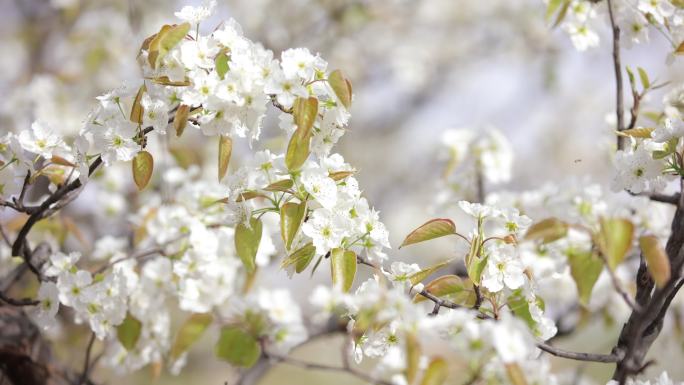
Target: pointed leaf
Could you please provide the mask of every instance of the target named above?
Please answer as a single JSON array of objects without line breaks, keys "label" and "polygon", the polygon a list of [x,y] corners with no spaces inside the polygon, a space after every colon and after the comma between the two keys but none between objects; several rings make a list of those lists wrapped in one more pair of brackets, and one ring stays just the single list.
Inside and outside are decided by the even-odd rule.
[{"label": "pointed leaf", "polygon": [[329,174],[329,178],[333,179],[335,181],[339,181],[347,178],[355,173],[355,171],[340,171],[332,173]]},{"label": "pointed leaf", "polygon": [[178,106],[175,114],[173,124],[177,137],[180,137],[183,133],[186,126],[187,126],[188,118],[190,110],[190,106],[182,104]]},{"label": "pointed leaf", "polygon": [[566,236],[568,228],[568,225],[564,222],[556,218],[548,218],[532,225],[528,230],[524,238],[527,240],[537,240],[541,239],[543,243],[548,243],[557,240]]},{"label": "pointed leaf", "polygon": [[306,201],[298,204],[293,202],[285,203],[281,208],[280,213],[281,223],[280,221],[281,232],[281,236],[287,250],[290,250],[291,245],[304,219],[307,209]]},{"label": "pointed leaf", "polygon": [[488,256],[482,257],[484,258],[476,257],[472,258],[467,266],[467,272],[469,277],[475,286],[479,286],[480,284],[482,274],[487,264],[488,260]]},{"label": "pointed leaf", "polygon": [[633,224],[629,220],[622,218],[601,218],[600,222],[599,245],[601,252],[605,257],[610,268],[615,269],[621,263],[632,246],[634,228]]},{"label": "pointed leaf", "polygon": [[239,256],[248,272],[254,271],[256,267],[255,261],[262,234],[262,222],[256,218],[250,218],[249,225],[248,227],[245,223],[241,223],[236,226],[235,233],[235,245],[238,256]]},{"label": "pointed leaf", "polygon": [[455,224],[449,219],[440,218],[436,219],[430,220],[411,232],[405,239],[399,248],[409,245],[425,241],[444,236],[455,234],[456,230]]},{"label": "pointed leaf", "polygon": [[450,264],[453,260],[448,260],[441,262],[421,270],[415,273],[411,274],[408,278],[412,285],[416,285],[417,284],[432,274]]},{"label": "pointed leaf", "polygon": [[339,286],[344,292],[348,292],[352,286],[356,272],[357,266],[357,256],[353,251],[337,248],[332,250],[331,255],[331,269],[333,285]]},{"label": "pointed leaf", "polygon": [[651,134],[654,130],[654,128],[650,127],[649,128],[645,127],[639,127],[615,132],[617,135],[625,137],[644,138],[651,139]]},{"label": "pointed leaf", "polygon": [[447,378],[449,370],[447,362],[441,358],[434,358],[429,364],[426,370],[422,380],[421,385],[440,385],[444,384]]},{"label": "pointed leaf", "polygon": [[154,69],[158,68],[160,62],[168,53],[172,49],[185,37],[190,29],[190,24],[186,22],[178,25],[164,25],[161,29],[149,43],[148,52],[148,61],[151,67]]},{"label": "pointed leaf", "polygon": [[572,249],[567,252],[568,261],[570,268],[570,272],[576,285],[578,292],[580,301],[584,306],[588,305],[594,285],[598,279],[603,268],[603,261],[591,251],[577,251]]},{"label": "pointed leaf", "polygon": [[129,313],[127,313],[126,317],[122,323],[117,326],[117,337],[119,341],[124,348],[129,351],[134,349],[140,336],[142,328],[142,323],[134,317]]},{"label": "pointed leaf", "polygon": [[285,157],[285,162],[289,171],[295,171],[299,170],[309,157],[310,149],[311,134],[310,133],[303,136],[299,135],[297,131],[290,138]]},{"label": "pointed leaf", "polygon": [[648,269],[656,284],[660,289],[671,279],[671,270],[670,261],[664,249],[660,246],[658,238],[654,236],[642,236],[639,240],[640,247],[646,260]]},{"label": "pointed leaf", "polygon": [[351,84],[344,76],[340,70],[336,70],[331,72],[328,78],[328,81],[335,94],[345,108],[348,110],[350,109],[352,98],[352,93]]},{"label": "pointed leaf", "polygon": [[300,273],[306,269],[312,260],[315,254],[315,248],[311,242],[310,242],[287,257],[281,262],[281,268],[285,269],[294,264],[296,273]]},{"label": "pointed leaf", "polygon": [[142,124],[143,118],[144,110],[141,103],[142,101],[142,97],[146,91],[146,87],[144,83],[139,89],[134,100],[131,110],[130,115],[130,120],[135,123]]},{"label": "pointed leaf", "polygon": [[637,67],[637,68],[642,86],[644,90],[649,89],[650,87],[650,81],[648,75],[644,69],[640,67]]},{"label": "pointed leaf", "polygon": [[134,181],[140,191],[146,187],[150,180],[153,172],[154,162],[152,155],[146,151],[140,151],[134,158],[132,162],[132,169]]},{"label": "pointed leaf", "polygon": [[188,350],[190,346],[198,340],[204,333],[213,320],[212,314],[208,313],[197,313],[191,315],[182,325],[177,334],[173,345],[170,351],[170,356],[172,361],[180,357],[182,353]]},{"label": "pointed leaf", "polygon": [[291,189],[293,185],[293,181],[290,179],[285,179],[272,183],[263,189],[266,191],[273,192],[286,192],[290,189]]},{"label": "pointed leaf", "polygon": [[261,355],[261,348],[257,340],[251,335],[239,328],[230,326],[222,328],[219,339],[215,346],[215,353],[217,357],[226,361],[235,366],[248,368],[254,365]]},{"label": "pointed leaf", "polygon": [[221,181],[227,172],[232,152],[232,139],[227,136],[220,136],[219,139],[218,172],[218,180]]},{"label": "pointed leaf", "polygon": [[264,198],[267,196],[257,191],[249,190],[247,190],[240,193],[240,195],[236,198],[236,202],[241,202],[257,198]]},{"label": "pointed leaf", "polygon": [[424,290],[437,297],[443,297],[457,294],[466,290],[467,290],[466,286],[461,278],[455,275],[444,275],[433,280],[427,284],[425,286]]}]

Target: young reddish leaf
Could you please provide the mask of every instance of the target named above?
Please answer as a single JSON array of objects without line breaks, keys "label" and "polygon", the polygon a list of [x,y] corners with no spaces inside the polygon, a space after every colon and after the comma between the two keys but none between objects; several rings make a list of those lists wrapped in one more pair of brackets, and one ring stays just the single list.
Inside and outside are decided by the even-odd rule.
[{"label": "young reddish leaf", "polygon": [[139,190],[143,190],[148,184],[153,172],[154,162],[152,155],[146,151],[140,151],[134,158],[132,162],[132,169],[134,181],[137,186]]},{"label": "young reddish leaf", "polygon": [[527,240],[536,240],[541,239],[545,243],[549,243],[564,237],[567,233],[568,225],[564,222],[556,218],[548,218],[532,225],[528,230],[524,238]]},{"label": "young reddish leaf", "polygon": [[352,93],[351,84],[344,76],[340,70],[336,70],[331,72],[328,78],[328,81],[335,94],[345,108],[349,110],[351,106],[352,97]]},{"label": "young reddish leaf", "polygon": [[285,192],[289,190],[293,185],[293,181],[290,179],[285,179],[272,183],[263,189],[266,191],[273,192]]},{"label": "young reddish leaf", "polygon": [[281,229],[281,236],[285,245],[286,250],[290,250],[291,245],[302,223],[307,210],[307,206],[306,201],[298,204],[293,202],[286,203],[281,207],[280,216],[281,221],[280,225]]},{"label": "young reddish leaf", "polygon": [[444,267],[450,264],[453,260],[448,260],[441,262],[421,270],[408,276],[408,278],[412,285],[416,285],[417,284],[432,274]]},{"label": "young reddish leaf", "polygon": [[122,346],[127,350],[131,350],[134,349],[140,336],[142,327],[142,323],[134,317],[128,312],[124,320],[121,324],[117,326],[117,337]]},{"label": "young reddish leaf", "polygon": [[248,190],[243,192],[236,198],[236,202],[241,202],[261,197],[262,198],[266,197],[267,196],[259,192],[251,190]]},{"label": "young reddish leaf", "polygon": [[221,181],[227,172],[232,152],[232,139],[227,136],[220,136],[219,139],[218,170],[218,180]]},{"label": "young reddish leaf", "polygon": [[296,99],[293,105],[293,113],[294,121],[297,127],[297,131],[302,131],[300,135],[304,135],[310,133],[316,119],[318,111],[318,99],[314,97],[302,98],[301,97]]},{"label": "young reddish leaf", "polygon": [[444,384],[447,378],[448,374],[448,363],[443,359],[438,357],[432,359],[427,368],[420,385],[440,385]]},{"label": "young reddish leaf", "polygon": [[230,326],[222,328],[220,336],[215,346],[215,353],[217,357],[226,361],[236,366],[248,368],[254,365],[261,355],[261,348],[257,340],[251,335],[237,327]]},{"label": "young reddish leaf", "polygon": [[172,361],[176,359],[203,335],[205,331],[212,322],[213,321],[213,317],[211,313],[197,313],[191,315],[182,325],[177,334],[173,345],[170,351],[170,356]]},{"label": "young reddish leaf", "polygon": [[297,128],[290,139],[286,153],[285,162],[289,171],[296,171],[301,167],[309,156],[310,148],[310,143],[312,135],[312,128],[316,118],[318,109],[318,100],[313,96],[308,98],[300,98],[296,99],[293,108],[293,114],[295,123]]},{"label": "young reddish leaf", "polygon": [[249,226],[244,223],[241,223],[236,226],[234,240],[237,253],[248,272],[254,271],[256,267],[255,261],[262,234],[262,222],[256,218],[250,218]]},{"label": "young reddish leaf", "polygon": [[409,245],[425,241],[444,236],[455,234],[456,230],[455,224],[449,219],[439,218],[428,221],[410,233],[399,247],[400,248]]},{"label": "young reddish leaf", "polygon": [[648,269],[656,284],[660,289],[670,280],[671,274],[671,270],[670,261],[665,251],[660,245],[657,237],[653,236],[642,236],[639,240],[640,247],[646,260]]},{"label": "young reddish leaf", "polygon": [[134,100],[131,110],[130,115],[130,120],[135,123],[142,124],[143,119],[144,109],[141,104],[143,95],[146,91],[146,87],[144,83],[139,89]]},{"label": "young reddish leaf", "polygon": [[655,129],[652,127],[638,127],[634,128],[620,131],[616,131],[616,134],[620,136],[627,137],[642,138],[646,138],[651,139],[651,134]]},{"label": "young reddish leaf", "polygon": [[357,256],[353,251],[337,248],[332,250],[331,255],[331,270],[333,285],[339,286],[344,292],[348,292],[352,285],[355,277],[357,266]]},{"label": "young reddish leaf", "polygon": [[424,290],[437,297],[441,297],[446,296],[457,294],[466,290],[467,290],[461,278],[455,275],[444,275],[433,280],[426,284]]},{"label": "young reddish leaf", "polygon": [[602,253],[606,259],[610,268],[615,269],[623,260],[627,253],[632,248],[632,243],[634,230],[634,226],[631,221],[623,218],[601,218],[600,223],[600,231],[598,235],[598,243]]},{"label": "young reddish leaf", "polygon": [[335,181],[339,181],[347,178],[355,173],[355,171],[340,171],[329,174],[329,178],[333,179]]},{"label": "young reddish leaf", "polygon": [[190,29],[190,24],[186,22],[179,25],[164,25],[161,29],[148,44],[148,61],[151,67],[155,69],[159,66],[159,62],[167,55],[169,51],[177,45],[187,34]]},{"label": "young reddish leaf", "polygon": [[187,126],[188,118],[190,110],[190,106],[182,104],[177,107],[174,119],[173,124],[177,137],[180,137],[183,133],[186,126]]}]

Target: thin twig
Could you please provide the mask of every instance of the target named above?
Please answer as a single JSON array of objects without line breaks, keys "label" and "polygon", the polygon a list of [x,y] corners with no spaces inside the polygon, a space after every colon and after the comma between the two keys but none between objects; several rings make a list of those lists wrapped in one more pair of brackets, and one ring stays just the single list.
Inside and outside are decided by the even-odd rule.
[{"label": "thin twig", "polygon": [[94,332],[93,332],[88,343],[85,356],[84,363],[83,371],[78,384],[81,385],[85,384],[89,374],[90,368],[90,359],[92,348],[94,344],[95,338],[96,336]]},{"label": "thin twig", "polygon": [[[613,45],[613,49],[612,53],[614,68],[616,83],[616,103],[617,131],[624,131],[624,109],[623,90],[622,69],[620,55],[620,30],[619,26],[616,22],[614,13],[612,0],[607,0],[607,4],[608,8],[610,21],[612,29]],[[622,150],[624,141],[621,136],[617,136],[617,148]]]},{"label": "thin twig", "polygon": [[339,372],[346,373],[373,384],[384,385],[392,385],[390,382],[376,378],[352,367],[334,366],[324,364],[314,363],[304,361],[264,350],[263,353],[265,357],[286,364],[310,370],[317,370]]},{"label": "thin twig", "polygon": [[635,302],[630,294],[625,291],[621,285],[619,280],[613,269],[608,265],[608,261],[603,253],[599,253],[600,257],[603,261],[607,268],[608,273],[611,279],[612,284],[617,293],[621,296],[626,304],[634,311],[638,313],[642,312],[643,309]]},{"label": "thin twig", "polygon": [[579,361],[584,361],[604,363],[614,363],[618,362],[623,358],[615,354],[601,354],[577,352],[568,351],[554,347],[545,343],[537,343],[538,348],[550,354],[558,357],[571,359]]}]

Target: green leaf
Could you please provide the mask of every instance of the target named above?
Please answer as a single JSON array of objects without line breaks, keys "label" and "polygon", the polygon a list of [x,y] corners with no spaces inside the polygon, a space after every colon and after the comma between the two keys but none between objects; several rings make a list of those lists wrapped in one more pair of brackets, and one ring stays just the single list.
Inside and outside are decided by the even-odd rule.
[{"label": "green leaf", "polygon": [[640,247],[646,260],[648,269],[656,284],[660,289],[667,284],[671,277],[671,270],[670,261],[664,249],[660,246],[658,238],[654,236],[642,236],[639,240]]},{"label": "green leaf", "polygon": [[318,108],[318,100],[313,96],[308,98],[296,98],[293,108],[294,120],[297,128],[290,139],[286,153],[285,162],[289,171],[296,171],[301,167],[309,156],[310,148],[310,144],[312,133],[312,128],[317,116]]},{"label": "green leaf", "polygon": [[154,69],[158,68],[160,62],[168,53],[172,49],[185,37],[190,29],[190,24],[186,22],[179,25],[164,25],[149,43],[148,52],[148,61],[151,67]]},{"label": "green leaf", "polygon": [[649,89],[650,87],[650,81],[648,75],[645,70],[641,67],[637,67],[637,68],[642,86],[644,90]]},{"label": "green leaf", "polygon": [[338,181],[343,180],[352,175],[356,172],[354,171],[339,171],[337,172],[331,173],[327,176],[335,181]]},{"label": "green leaf", "polygon": [[625,66],[625,67],[628,77],[629,82],[632,90],[636,90],[636,85],[635,76],[632,70],[629,66]]},{"label": "green leaf", "polygon": [[[267,196],[257,191],[250,190],[246,190],[241,193],[240,194],[236,199],[235,201],[237,202],[241,202],[257,198],[264,198]],[[228,203],[227,199],[224,203]]]},{"label": "green leaf", "polygon": [[482,257],[484,258],[476,257],[472,258],[467,266],[467,272],[469,277],[475,286],[479,286],[480,284],[482,274],[487,264],[488,260],[488,256]]},{"label": "green leaf", "polygon": [[332,250],[331,255],[331,270],[333,285],[339,286],[344,292],[348,292],[352,286],[356,272],[357,266],[357,256],[353,251],[337,248]]},{"label": "green leaf", "polygon": [[433,358],[425,371],[425,373],[421,382],[421,385],[440,385],[444,384],[447,378],[448,374],[448,364],[444,359],[440,358]]},{"label": "green leaf", "polygon": [[599,277],[604,265],[601,259],[591,251],[578,251],[570,249],[567,253],[568,261],[570,268],[570,272],[576,285],[581,303],[586,306],[590,300],[592,291],[595,284]]},{"label": "green leaf", "polygon": [[144,109],[141,104],[143,95],[146,91],[146,87],[144,83],[139,89],[136,95],[131,109],[130,116],[131,121],[138,124],[142,124],[144,112]]},{"label": "green leaf", "polygon": [[286,192],[290,189],[291,189],[293,185],[293,181],[290,179],[285,179],[272,183],[263,189],[266,191],[273,192]]},{"label": "green leaf", "polygon": [[410,385],[415,379],[419,370],[420,359],[421,355],[421,347],[417,338],[414,333],[406,332],[406,343],[405,347],[406,351],[406,367],[405,372],[407,381]]},{"label": "green leaf", "polygon": [[621,263],[632,246],[634,227],[631,221],[623,218],[601,218],[600,223],[600,231],[598,235],[598,243],[601,251],[608,263],[608,266],[613,270]]},{"label": "green leaf", "polygon": [[293,202],[284,203],[280,210],[280,214],[281,220],[280,224],[281,230],[281,236],[287,250],[290,250],[291,245],[304,219],[307,209],[306,201],[298,204]]},{"label": "green leaf", "polygon": [[310,133],[316,119],[318,112],[318,99],[314,97],[303,98],[301,97],[296,99],[293,105],[293,113],[294,121],[297,127],[297,131],[302,131],[302,134],[308,134]]},{"label": "green leaf", "polygon": [[175,81],[170,80],[167,76],[158,76],[160,77],[150,78],[146,78],[152,80],[154,83],[167,86],[182,87],[188,86],[192,84],[189,78],[185,77],[183,80]]},{"label": "green leaf", "polygon": [[331,72],[328,78],[328,81],[335,94],[345,108],[349,110],[351,106],[352,93],[352,89],[351,84],[348,79],[347,80],[340,70],[336,70]]},{"label": "green leaf", "polygon": [[441,262],[421,270],[408,276],[408,278],[412,285],[416,285],[417,284],[432,274],[444,267],[450,264],[453,260],[448,260]]},{"label": "green leaf", "polygon": [[258,360],[261,355],[261,348],[257,340],[251,335],[239,328],[229,326],[222,328],[220,336],[215,346],[215,353],[217,357],[226,361],[235,366],[248,368],[253,366]]},{"label": "green leaf", "polygon": [[173,124],[177,137],[179,137],[183,134],[184,130],[187,125],[188,118],[190,110],[190,106],[182,104],[178,106],[175,114]]},{"label": "green leaf", "polygon": [[148,152],[143,150],[139,152],[134,158],[132,162],[132,169],[134,181],[140,191],[146,187],[150,180],[153,172],[154,162],[152,155]]},{"label": "green leaf", "polygon": [[285,269],[294,264],[296,273],[300,273],[306,269],[312,260],[315,254],[315,248],[311,242],[301,248],[297,250],[287,257],[281,262],[281,268]]},{"label": "green leaf", "polygon": [[450,219],[439,218],[433,219],[425,223],[411,232],[405,239],[399,248],[409,245],[429,240],[436,238],[454,234],[456,233],[456,228],[454,223]]},{"label": "green leaf", "polygon": [[215,57],[215,69],[220,79],[223,80],[226,74],[229,70],[229,56],[224,49]]},{"label": "green leaf", "polygon": [[655,130],[651,126],[650,128],[644,127],[638,127],[621,131],[616,131],[616,134],[620,136],[627,137],[642,138],[646,138],[651,139],[651,133]]},{"label": "green leaf", "polygon": [[142,323],[131,315],[132,314],[128,313],[121,324],[117,326],[117,337],[119,341],[125,349],[129,351],[134,349],[138,340],[140,336],[142,327]]},{"label": "green leaf", "polygon": [[249,225],[248,227],[245,223],[241,223],[236,226],[235,233],[235,245],[238,256],[239,256],[248,272],[254,271],[256,267],[255,261],[262,234],[262,222],[256,218],[250,218]]},{"label": "green leaf", "polygon": [[223,136],[223,135],[219,137],[218,169],[218,180],[221,181],[227,172],[232,152],[232,139],[228,136]]},{"label": "green leaf", "polygon": [[182,325],[177,334],[173,345],[170,351],[171,360],[175,360],[203,335],[206,330],[213,320],[212,314],[208,313],[197,313],[191,315]]},{"label": "green leaf", "polygon": [[532,225],[528,230],[524,238],[527,240],[537,240],[541,239],[543,243],[548,243],[557,240],[566,236],[568,228],[568,225],[564,222],[556,218],[548,218]]}]

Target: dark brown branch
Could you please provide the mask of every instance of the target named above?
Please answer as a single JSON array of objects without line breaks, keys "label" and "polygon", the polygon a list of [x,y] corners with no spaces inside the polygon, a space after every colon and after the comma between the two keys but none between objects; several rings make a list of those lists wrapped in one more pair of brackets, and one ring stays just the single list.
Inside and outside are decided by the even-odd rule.
[{"label": "dark brown branch", "polygon": [[87,381],[91,367],[90,366],[90,359],[93,345],[94,345],[96,335],[93,331],[89,340],[86,350],[86,354],[84,360],[84,367],[79,380],[78,385],[83,385],[87,383]]}]

